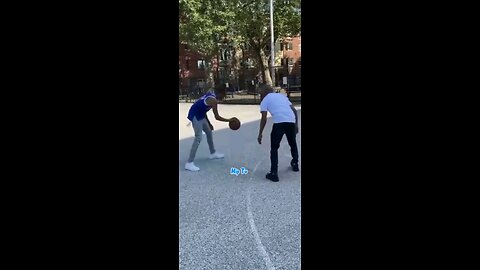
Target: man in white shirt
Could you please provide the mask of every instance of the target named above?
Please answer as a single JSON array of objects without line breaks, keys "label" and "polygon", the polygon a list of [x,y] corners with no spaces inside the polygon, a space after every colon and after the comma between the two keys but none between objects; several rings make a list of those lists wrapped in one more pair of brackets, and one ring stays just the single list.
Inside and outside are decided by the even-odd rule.
[{"label": "man in white shirt", "polygon": [[292,159],[290,163],[293,171],[299,171],[298,164],[298,151],[296,141],[296,135],[298,132],[298,122],[297,111],[285,95],[278,93],[274,93],[273,88],[270,86],[264,84],[259,86],[259,90],[261,97],[260,111],[262,115],[258,139],[260,145],[262,141],[262,133],[267,121],[267,111],[271,114],[274,122],[271,133],[271,149],[270,153],[271,167],[270,173],[266,174],[266,178],[274,182],[278,182],[278,149],[283,136],[285,134],[291,150]]}]

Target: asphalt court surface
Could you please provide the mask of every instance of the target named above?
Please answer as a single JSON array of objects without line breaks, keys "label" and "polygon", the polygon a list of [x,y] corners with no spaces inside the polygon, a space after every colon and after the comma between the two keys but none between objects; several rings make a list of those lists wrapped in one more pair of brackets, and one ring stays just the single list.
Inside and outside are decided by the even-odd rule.
[{"label": "asphalt court surface", "polygon": [[[300,172],[293,172],[289,164],[291,159],[290,148],[284,135],[279,151],[279,182],[275,183],[265,178],[270,168],[270,133],[273,121],[269,118],[263,133],[263,141],[260,146],[257,141],[260,116],[259,105],[233,105],[219,104],[220,115],[226,118],[237,117],[243,122],[241,128],[236,131],[229,130],[228,123],[216,121],[211,110],[208,115],[214,127],[213,137],[216,150],[226,155],[224,159],[208,160],[209,150],[205,135],[198,149],[194,163],[201,169],[197,172],[191,172],[184,169],[193,141],[193,129],[186,118],[191,103],[179,103],[179,259],[180,263],[179,268],[184,270],[197,269],[301,269],[300,259],[301,241],[300,232],[301,222],[300,215],[301,181]],[[299,165],[301,171],[301,107],[297,106],[300,130],[297,137],[300,159]],[[231,167],[239,169],[244,168],[238,175],[231,175]]]}]

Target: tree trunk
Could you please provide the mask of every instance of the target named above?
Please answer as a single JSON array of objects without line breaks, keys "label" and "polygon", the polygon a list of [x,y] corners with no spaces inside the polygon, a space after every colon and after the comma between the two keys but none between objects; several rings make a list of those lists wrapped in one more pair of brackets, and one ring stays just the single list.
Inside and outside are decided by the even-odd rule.
[{"label": "tree trunk", "polygon": [[270,75],[270,71],[268,61],[268,57],[267,57],[262,49],[257,49],[257,52],[259,59],[260,66],[262,74],[264,81],[267,85],[273,86],[272,81],[272,79]]},{"label": "tree trunk", "polygon": [[242,53],[241,49],[237,48],[234,50],[233,59],[233,65],[234,81],[235,83],[234,87],[237,88],[239,87],[240,83],[239,78],[240,80],[239,72],[241,68],[240,63],[240,62],[242,58]]},{"label": "tree trunk", "polygon": [[[215,87],[219,84],[220,80],[219,66],[220,64],[219,54],[217,53],[216,56],[216,74],[214,83],[214,87]],[[217,52],[220,50],[217,48],[216,52],[217,50]]]},{"label": "tree trunk", "polygon": [[205,68],[206,76],[206,85],[207,89],[212,88],[216,85],[215,82],[213,67],[214,65],[214,58],[210,58],[212,59],[207,63]]}]

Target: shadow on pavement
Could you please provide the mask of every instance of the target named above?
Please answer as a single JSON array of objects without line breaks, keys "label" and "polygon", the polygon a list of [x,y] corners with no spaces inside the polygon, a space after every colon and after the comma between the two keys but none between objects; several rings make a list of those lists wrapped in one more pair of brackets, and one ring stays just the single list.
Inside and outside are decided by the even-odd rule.
[{"label": "shadow on pavement", "polygon": [[[179,269],[266,269],[265,256],[269,257],[273,266],[277,269],[301,269],[301,173],[292,171],[289,164],[291,159],[290,150],[286,137],[282,139],[279,151],[279,173],[280,181],[275,183],[264,178],[270,167],[270,134],[273,120],[269,118],[263,133],[263,141],[261,145],[257,142],[260,119],[243,124],[239,130],[221,129],[213,131],[214,143],[217,151],[225,154],[225,159],[209,160],[209,150],[207,141],[204,134],[197,152],[195,163],[200,168],[200,172],[191,172],[184,169],[193,141],[193,128],[190,128],[191,137],[179,140]],[[243,167],[248,170],[248,174],[230,175],[230,167]],[[301,168],[301,110],[299,109],[300,132],[297,136]],[[266,255],[259,251],[260,245],[265,249]],[[215,128],[219,122],[211,121]]]},{"label": "shadow on pavement", "polygon": [[[262,162],[258,169],[266,173],[270,167],[270,134],[273,122],[270,116],[263,132],[263,136],[262,145],[258,144],[257,139],[260,123],[260,119],[252,122],[243,123],[240,129],[236,131],[226,128],[213,131],[213,139],[216,151],[225,154],[225,158],[220,160],[208,160],[210,153],[206,137],[204,134],[202,140],[198,148],[194,163],[201,168],[210,167],[209,163],[215,162],[215,164],[225,164],[222,168],[227,172],[233,166],[244,166],[252,171],[258,162]],[[191,136],[187,138],[179,140],[179,168],[180,172],[196,173],[185,171],[184,166],[188,158],[194,137],[193,127],[190,127]],[[279,174],[285,171],[290,171],[289,163],[291,159],[290,148],[285,136],[283,136],[279,150]],[[296,138],[301,162],[301,109],[298,110],[300,132],[298,133]],[[218,126],[218,122],[212,121],[214,128]]]}]

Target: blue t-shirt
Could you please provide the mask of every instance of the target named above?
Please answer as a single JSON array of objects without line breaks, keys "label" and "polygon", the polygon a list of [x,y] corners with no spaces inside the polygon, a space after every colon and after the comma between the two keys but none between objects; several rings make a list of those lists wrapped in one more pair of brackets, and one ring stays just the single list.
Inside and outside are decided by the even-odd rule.
[{"label": "blue t-shirt", "polygon": [[215,94],[213,93],[206,93],[206,94],[196,101],[191,107],[187,117],[191,122],[195,116],[197,120],[201,120],[205,118],[206,117],[206,113],[212,108],[206,104],[206,99],[211,97],[216,98]]}]

